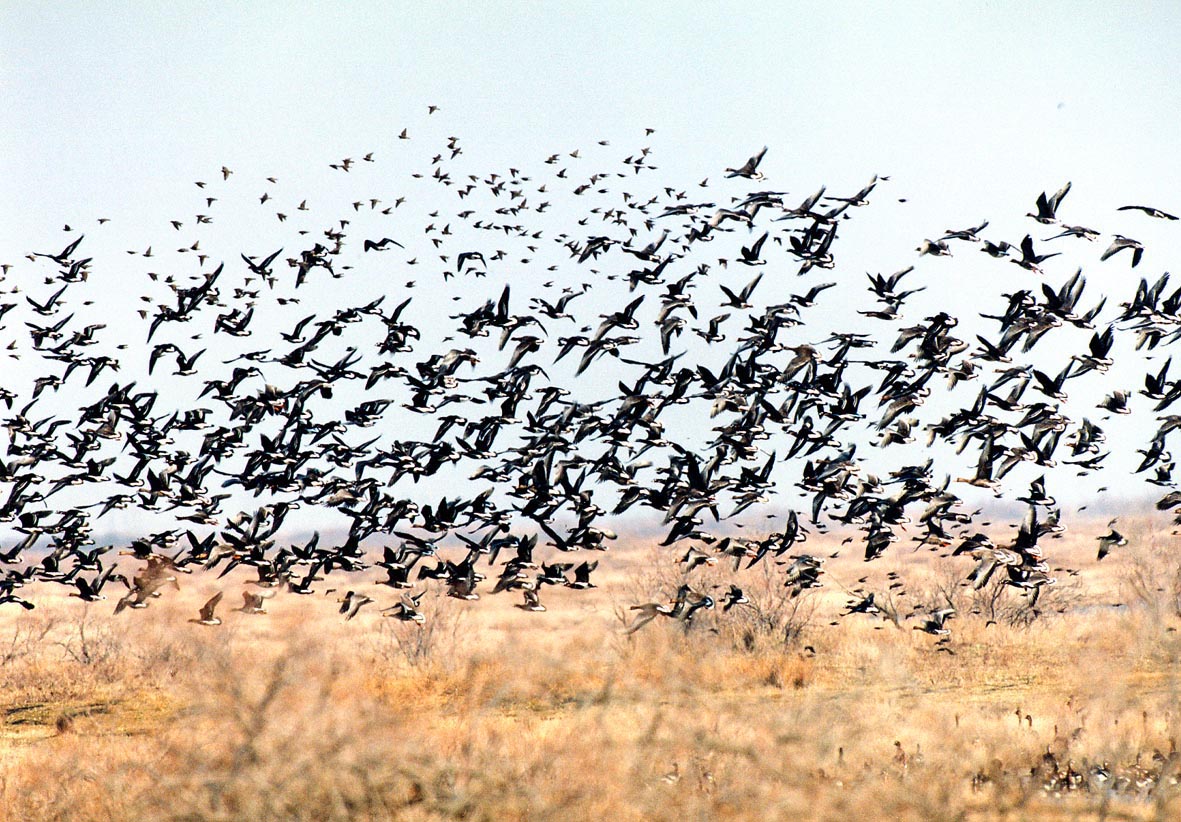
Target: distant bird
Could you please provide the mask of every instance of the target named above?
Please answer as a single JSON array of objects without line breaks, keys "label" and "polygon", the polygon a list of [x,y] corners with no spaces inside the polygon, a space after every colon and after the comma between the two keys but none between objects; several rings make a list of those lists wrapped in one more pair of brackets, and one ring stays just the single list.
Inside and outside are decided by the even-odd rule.
[{"label": "distant bird", "polygon": [[[1128,540],[1111,526],[1108,533],[1097,538],[1099,543],[1097,560],[1101,560],[1110,553],[1111,549],[1115,547],[1121,547],[1128,544]],[[1114,520],[1109,525],[1114,524]]]},{"label": "distant bird", "polygon": [[574,589],[586,589],[596,587],[590,580],[590,575],[598,566],[598,561],[590,563],[584,561],[574,569],[575,580],[567,586]]},{"label": "distant bird", "polygon": [[1004,242],[994,243],[988,240],[984,240],[980,250],[996,258],[1001,258],[1007,256],[1012,247],[1008,242]]},{"label": "distant bird", "polygon": [[659,603],[645,603],[643,604],[630,606],[630,610],[640,612],[627,629],[628,634],[634,633],[652,621],[658,616],[665,616],[670,617],[674,616],[674,609],[671,604]]},{"label": "distant bird", "polygon": [[920,246],[916,249],[922,257],[924,255],[939,256],[951,256],[951,252],[946,242],[939,240],[933,241],[925,238]]},{"label": "distant bird", "polygon": [[266,599],[273,597],[274,591],[259,592],[251,591],[242,591],[243,602],[242,606],[234,610],[244,613],[255,615],[262,615],[267,613],[263,606]]},{"label": "distant bird", "polygon": [[404,594],[396,605],[382,610],[386,616],[393,617],[403,621],[411,621],[421,625],[426,622],[426,616],[418,611],[423,594],[412,596]]},{"label": "distant bird", "polygon": [[727,298],[727,302],[720,304],[724,307],[731,307],[739,310],[751,308],[751,304],[748,302],[753,292],[760,282],[762,276],[760,273],[746,285],[737,295],[725,285],[719,285],[719,287],[725,294]]},{"label": "distant bird", "polygon": [[735,585],[731,584],[725,598],[723,605],[723,612],[727,612],[737,605],[749,605],[750,601],[744,593],[743,590]]},{"label": "distant bird", "polygon": [[847,604],[847,610],[841,615],[849,615],[855,613],[861,613],[873,615],[880,615],[882,612],[881,608],[874,603],[875,594],[872,591],[860,600]]},{"label": "distant bird", "polygon": [[1036,202],[1037,213],[1026,214],[1042,224],[1051,224],[1057,221],[1057,211],[1062,201],[1070,190],[1072,184],[1068,181],[1060,190],[1050,197],[1044,192],[1039,195]]},{"label": "distant bird", "polygon": [[16,604],[27,610],[31,610],[35,608],[35,604],[29,601],[15,595],[10,592],[0,592],[0,605],[9,604],[9,603]]},{"label": "distant bird", "polygon": [[1100,257],[1100,261],[1105,261],[1119,252],[1125,249],[1132,249],[1132,254],[1131,267],[1135,268],[1139,263],[1143,254],[1143,247],[1141,243],[1133,239],[1119,235],[1115,235],[1113,241]]},{"label": "distant bird", "polygon": [[1040,265],[1043,261],[1055,256],[1059,256],[1061,252],[1057,252],[1048,254],[1037,254],[1034,250],[1032,237],[1027,234],[1020,244],[1020,248],[1022,255],[1020,260],[1010,260],[1021,267],[1036,273],[1041,273]]},{"label": "distant bird", "polygon": [[536,588],[526,588],[521,590],[524,596],[524,603],[518,603],[515,607],[531,612],[543,612],[547,609],[540,603],[539,594]]},{"label": "distant bird", "polygon": [[366,239],[363,245],[364,252],[377,251],[383,251],[391,244],[400,248],[406,248],[403,244],[389,237],[385,237],[378,241]]},{"label": "distant bird", "polygon": [[198,619],[189,619],[189,622],[207,626],[216,626],[222,624],[222,620],[213,613],[223,597],[223,591],[218,591],[200,608]]},{"label": "distant bird", "polygon": [[940,609],[931,612],[921,626],[915,626],[914,630],[920,630],[929,634],[942,636],[950,634],[950,630],[944,627],[947,620],[955,616],[956,612],[951,606],[946,608]]},{"label": "distant bird", "polygon": [[372,598],[362,594],[349,590],[343,598],[338,601],[342,604],[338,612],[344,615],[347,622],[355,617],[362,607],[373,602]]},{"label": "distant bird", "polygon": [[1118,211],[1136,210],[1140,211],[1152,217],[1172,221],[1180,219],[1176,216],[1156,208],[1136,205],[1117,207]]},{"label": "distant bird", "polygon": [[764,179],[763,174],[757,171],[758,167],[766,153],[768,149],[765,145],[760,151],[750,158],[740,167],[736,169],[730,168],[725,169],[727,178],[742,177],[749,179],[758,180]]},{"label": "distant bird", "polygon": [[748,265],[764,265],[767,261],[760,259],[762,248],[768,237],[768,233],[765,232],[752,246],[741,248],[741,263]]}]

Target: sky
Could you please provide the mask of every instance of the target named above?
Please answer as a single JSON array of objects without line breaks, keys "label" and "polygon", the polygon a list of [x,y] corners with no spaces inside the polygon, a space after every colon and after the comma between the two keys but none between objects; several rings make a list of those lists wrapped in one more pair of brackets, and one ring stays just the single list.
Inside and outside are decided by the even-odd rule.
[{"label": "sky", "polygon": [[469,155],[507,164],[654,128],[664,170],[673,180],[730,166],[767,144],[769,180],[794,191],[820,184],[854,189],[875,174],[890,175],[905,192],[916,235],[1006,212],[1072,179],[1074,198],[1104,209],[1116,201],[1168,202],[1181,172],[1174,132],[1181,105],[1177,49],[1181,12],[1174,4],[1047,3],[881,4],[781,3],[759,10],[722,3],[590,4],[307,3],[59,5],[13,2],[0,8],[6,43],[0,54],[5,127],[0,130],[0,245],[6,261],[57,239],[62,224],[116,211],[131,225],[179,203],[191,184],[225,165],[293,178],[333,157],[362,153],[424,118],[425,105],[438,105],[449,132],[466,138]]},{"label": "sky", "polygon": [[[1174,144],[1181,115],[1181,7],[1170,3],[904,3],[649,3],[190,3],[8,4],[0,5],[0,180],[0,257],[20,279],[25,254],[64,246],[63,224],[87,229],[108,291],[102,317],[131,316],[143,279],[123,251],[173,240],[167,220],[201,208],[195,181],[216,181],[224,164],[243,180],[275,175],[286,198],[348,203],[352,194],[326,164],[373,151],[385,164],[371,175],[407,172],[423,150],[457,134],[472,168],[536,167],[553,152],[628,153],[651,145],[661,180],[680,187],[721,175],[766,144],[765,183],[801,199],[821,185],[851,194],[877,174],[891,179],[843,241],[862,270],[896,270],[912,262],[920,239],[989,219],[1011,239],[1019,239],[1036,195],[1072,181],[1068,220],[1139,237],[1155,251],[1135,273],[1123,265],[1088,268],[1092,291],[1129,296],[1138,277],[1159,275],[1181,243],[1169,228],[1113,209],[1136,202],[1181,212],[1181,155]],[[998,283],[967,259],[945,270],[949,288],[919,296],[919,305],[966,312],[995,303]],[[274,224],[260,229],[241,198],[225,195],[214,240],[227,251],[270,252]],[[423,280],[419,299],[445,298],[435,282]],[[407,148],[396,139],[404,128],[415,138]],[[370,180],[392,191],[391,176]]]},{"label": "sky", "polygon": [[1173,132],[1181,106],[1177,51],[1181,12],[1175,4],[1024,3],[780,3],[761,9],[728,3],[458,4],[453,3],[49,4],[12,2],[0,8],[5,44],[0,55],[5,126],[0,132],[0,168],[4,176],[0,248],[21,250],[70,219],[126,204],[147,211],[194,175],[219,166],[297,168],[356,151],[420,118],[425,104],[439,105],[450,127],[490,156],[535,155],[653,126],[667,152],[686,168],[710,167],[767,143],[777,176],[853,185],[877,172],[905,181],[915,200],[937,199],[939,208],[989,207],[1072,178],[1098,202],[1109,196],[1167,197],[1179,175]]}]

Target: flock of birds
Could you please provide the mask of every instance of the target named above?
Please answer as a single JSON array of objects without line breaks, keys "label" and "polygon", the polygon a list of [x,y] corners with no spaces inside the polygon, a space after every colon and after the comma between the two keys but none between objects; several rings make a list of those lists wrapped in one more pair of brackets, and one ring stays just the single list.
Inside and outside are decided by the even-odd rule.
[{"label": "flock of birds", "polygon": [[[332,185],[349,192],[343,212],[325,214],[269,177],[253,186],[228,167],[198,186],[200,210],[159,227],[180,240],[176,252],[130,249],[122,264],[95,261],[82,232],[68,225],[66,245],[5,266],[0,325],[30,378],[0,387],[8,442],[0,467],[0,517],[12,536],[0,552],[0,602],[34,607],[19,589],[33,582],[61,583],[88,602],[118,588],[116,611],[146,608],[183,574],[253,569],[240,611],[260,615],[276,590],[308,596],[338,575],[391,589],[386,616],[422,623],[421,598],[430,585],[468,601],[484,592],[518,592],[523,610],[541,612],[544,586],[590,589],[597,561],[559,561],[570,554],[605,551],[614,538],[612,519],[645,508],[662,522],[663,543],[680,556],[686,582],[672,599],[636,605],[632,632],[661,617],[688,624],[700,610],[749,604],[738,584],[723,593],[694,584],[695,569],[725,561],[739,570],[773,561],[793,594],[820,585],[826,558],[800,552],[810,533],[833,526],[860,530],[865,560],[875,560],[908,533],[921,546],[975,560],[968,585],[1008,585],[1034,601],[1054,580],[1039,541],[1061,530],[1058,505],[1045,486],[1057,466],[1082,475],[1100,471],[1107,456],[1106,420],[1135,411],[1156,413],[1137,473],[1164,489],[1162,511],[1181,504],[1167,442],[1181,416],[1163,414],[1181,395],[1168,360],[1145,375],[1140,391],[1098,389],[1083,415],[1068,416],[1067,389],[1079,378],[1108,372],[1120,339],[1148,354],[1181,338],[1181,288],[1169,291],[1167,274],[1144,279],[1115,312],[1104,313],[1110,289],[1086,302],[1083,269],[1052,277],[1053,257],[1091,248],[1102,232],[1066,222],[1070,185],[1036,198],[1029,234],[1014,243],[985,235],[988,222],[921,241],[915,262],[893,274],[868,274],[872,303],[846,312],[847,296],[820,309],[828,291],[864,280],[837,265],[837,234],[888,180],[876,176],[858,192],[799,196],[763,187],[766,148],[711,181],[680,188],[656,183],[650,148],[607,162],[608,147],[551,155],[541,175],[513,168],[466,173],[460,139],[437,140],[404,184],[422,194],[423,225],[411,223],[412,194],[387,190],[376,152],[331,163]],[[955,336],[960,320],[945,309],[901,323],[907,303],[936,282],[968,276],[937,260],[977,249],[969,265],[998,265],[1020,284],[972,319],[996,324],[971,340]],[[1029,511],[1015,538],[998,545],[979,526],[960,489],[1003,495],[1010,472],[1038,473],[1013,492]],[[220,203],[248,201],[284,238],[255,253],[221,252],[214,225]],[[1142,242],[1113,234],[1087,264],[1137,268],[1146,258]],[[339,538],[285,536],[283,525],[298,508],[339,524]],[[92,289],[135,280],[150,289],[127,322],[115,320],[125,305]],[[143,530],[117,547],[94,536],[107,517]],[[350,589],[339,608],[349,620],[376,598]],[[951,608],[924,614],[919,629],[943,636]],[[956,479],[934,467],[943,453],[975,467]],[[881,613],[872,593],[859,589],[847,614]],[[1156,207],[1125,206],[1142,220],[1177,220]],[[193,622],[217,626],[218,591]],[[1099,557],[1127,541],[1114,529],[1100,539]],[[773,501],[792,492],[806,500],[798,512]],[[133,556],[140,570],[122,573],[118,555]],[[248,241],[260,246],[273,229],[258,228]],[[458,493],[427,499],[431,486]]]}]

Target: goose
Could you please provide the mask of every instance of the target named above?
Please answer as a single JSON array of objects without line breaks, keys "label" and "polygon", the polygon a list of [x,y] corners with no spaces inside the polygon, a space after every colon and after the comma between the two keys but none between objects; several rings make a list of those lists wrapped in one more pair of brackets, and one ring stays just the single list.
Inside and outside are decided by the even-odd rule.
[{"label": "goose", "polygon": [[352,620],[357,614],[362,607],[373,602],[372,598],[362,594],[349,590],[344,597],[337,601],[341,603],[339,613],[344,614],[346,621]]},{"label": "goose", "polygon": [[598,566],[598,561],[590,563],[584,561],[574,569],[575,580],[567,585],[573,589],[587,589],[597,587],[590,580],[590,575]]},{"label": "goose", "polygon": [[757,171],[758,167],[769,148],[765,145],[761,150],[747,160],[741,167],[736,169],[730,168],[725,169],[727,178],[742,177],[754,180],[764,180],[764,175]]},{"label": "goose", "polygon": [[1139,241],[1117,234],[1109,246],[1100,257],[1100,261],[1105,261],[1124,249],[1132,249],[1131,267],[1134,268],[1139,264],[1143,254],[1143,246]]},{"label": "goose", "polygon": [[18,596],[14,595],[11,591],[0,592],[0,605],[12,603],[20,606],[26,610],[31,610],[35,608],[35,604]]},{"label": "goose", "polygon": [[921,626],[914,626],[914,630],[919,630],[932,635],[944,636],[950,634],[950,630],[944,627],[945,622],[956,615],[956,609],[952,607],[939,609],[931,612],[928,617]]},{"label": "goose", "polygon": [[1002,258],[1007,257],[1009,252],[1013,247],[1008,242],[1002,241],[998,243],[994,243],[988,240],[983,240],[981,252],[986,253],[995,258]]},{"label": "goose", "polygon": [[937,256],[951,256],[951,251],[946,242],[942,240],[934,240],[924,239],[919,247],[916,248],[920,256],[926,255]]},{"label": "goose", "polygon": [[882,614],[881,608],[875,604],[875,594],[871,592],[858,601],[847,603],[846,607],[847,609],[841,616],[845,616],[856,613],[860,613],[872,615],[878,615]]},{"label": "goose", "polygon": [[1071,183],[1067,182],[1062,188],[1051,197],[1047,197],[1046,193],[1042,192],[1038,197],[1036,203],[1037,213],[1027,213],[1028,216],[1043,224],[1052,224],[1057,222],[1056,211],[1071,188]]},{"label": "goose", "polygon": [[653,602],[630,606],[629,610],[640,612],[627,631],[628,634],[634,633],[646,625],[658,616],[664,616],[677,619],[681,618],[686,607],[688,597],[692,592],[690,586],[682,584],[678,589],[674,598],[667,602]]},{"label": "goose", "polygon": [[1176,216],[1153,207],[1134,205],[1120,206],[1115,210],[1120,211],[1136,210],[1144,213],[1151,217],[1172,221],[1180,219]]},{"label": "goose", "polygon": [[751,605],[750,601],[744,593],[742,589],[731,583],[723,605],[723,612],[727,612],[737,605]]},{"label": "goose", "polygon": [[274,596],[274,591],[242,591],[243,602],[242,606],[234,610],[240,612],[253,615],[262,615],[267,613],[263,606],[265,600]]},{"label": "goose", "polygon": [[521,603],[517,603],[514,607],[530,612],[543,612],[547,609],[540,603],[539,594],[536,588],[527,588],[522,590],[525,600]]},{"label": "goose", "polygon": [[684,573],[686,574],[703,565],[712,566],[717,565],[717,558],[711,554],[708,554],[696,547],[690,547],[686,553],[679,561],[680,564],[685,565]]},{"label": "goose", "polygon": [[674,606],[666,603],[658,603],[655,602],[629,606],[629,610],[640,612],[625,633],[632,634],[644,627],[658,616],[674,617]]},{"label": "goose", "polygon": [[[740,250],[741,259],[739,260],[742,264],[750,266],[758,266],[767,264],[765,260],[760,259],[761,251],[770,233],[766,232],[749,247],[743,246]],[[750,307],[748,306],[738,306],[741,307]]]},{"label": "goose", "polygon": [[1108,555],[1113,547],[1121,547],[1128,544],[1128,540],[1113,527],[1118,518],[1109,521],[1109,533],[1096,538],[1099,543],[1097,560],[1101,561],[1104,557]]},{"label": "goose", "polygon": [[1027,234],[1020,244],[1020,249],[1023,257],[1019,260],[1015,259],[1009,261],[1019,266],[1035,273],[1042,273],[1039,267],[1040,263],[1055,256],[1059,256],[1061,252],[1057,252],[1048,254],[1036,254],[1033,247],[1033,241],[1031,235]]},{"label": "goose", "polygon": [[427,617],[418,610],[424,593],[420,593],[414,596],[403,594],[398,603],[382,611],[386,616],[395,618],[404,621],[411,621],[420,625],[425,623]]},{"label": "goose", "polygon": [[679,618],[686,626],[691,623],[694,616],[698,610],[705,609],[713,609],[715,606],[715,601],[711,596],[706,595],[695,602],[689,604],[682,613]]},{"label": "goose", "polygon": [[1045,242],[1064,237],[1076,237],[1084,239],[1088,241],[1095,241],[1100,235],[1099,231],[1082,226],[1071,226],[1063,225],[1061,232],[1046,239]]},{"label": "goose", "polygon": [[204,604],[201,608],[197,619],[190,619],[189,622],[207,626],[216,626],[222,624],[222,620],[216,616],[214,612],[224,593],[223,591],[218,591],[208,600]]},{"label": "goose", "polygon": [[718,286],[726,295],[728,299],[726,303],[720,304],[724,307],[731,307],[737,309],[747,309],[752,307],[748,301],[751,295],[761,280],[762,274],[759,274],[742,288],[741,293],[736,294],[723,284]]}]

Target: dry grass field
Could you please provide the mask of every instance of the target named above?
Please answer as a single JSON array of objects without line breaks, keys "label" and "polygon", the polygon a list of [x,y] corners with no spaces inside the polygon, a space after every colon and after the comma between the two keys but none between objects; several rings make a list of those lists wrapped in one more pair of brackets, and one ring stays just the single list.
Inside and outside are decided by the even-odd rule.
[{"label": "dry grass field", "polygon": [[[194,575],[146,609],[112,616],[110,602],[88,604],[52,591],[30,592],[37,610],[6,609],[0,617],[0,818],[18,820],[864,819],[869,820],[1181,819],[1181,763],[1173,753],[1181,730],[1181,557],[1163,526],[1122,523],[1132,543],[1096,565],[1092,529],[1046,545],[1049,561],[1081,570],[1061,577],[1033,620],[1010,589],[975,599],[959,584],[971,563],[899,549],[871,566],[843,554],[826,562],[825,586],[793,599],[758,568],[739,577],[753,604],[701,612],[688,629],[667,618],[627,635],[628,606],[674,591],[681,574],[671,550],[621,545],[605,556],[592,591],[546,588],[544,615],[517,610],[518,594],[487,596],[476,604],[428,596],[425,627],[386,618],[378,610],[397,595],[373,585],[376,602],[347,624],[336,611],[337,596],[278,594],[262,617],[231,612],[245,579]],[[916,629],[912,606],[936,606],[950,595],[959,609],[948,644]],[[864,586],[898,609],[897,621],[859,614],[836,620],[859,576],[870,574]],[[204,597],[226,589],[219,628],[188,624]],[[704,567],[691,575],[697,587],[728,584],[730,569]],[[804,548],[825,556],[840,550],[839,539],[812,539]],[[904,568],[905,587],[890,589],[890,571]]]}]

